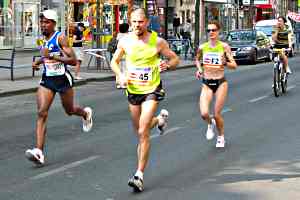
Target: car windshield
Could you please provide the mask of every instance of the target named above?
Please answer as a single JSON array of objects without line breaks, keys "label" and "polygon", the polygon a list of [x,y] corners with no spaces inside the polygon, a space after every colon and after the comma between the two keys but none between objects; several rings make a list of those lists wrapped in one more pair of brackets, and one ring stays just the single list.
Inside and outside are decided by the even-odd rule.
[{"label": "car windshield", "polygon": [[257,26],[256,29],[258,31],[260,31],[264,33],[268,36],[271,36],[272,34],[273,26]]},{"label": "car windshield", "polygon": [[227,39],[229,41],[235,42],[242,41],[251,41],[255,40],[255,36],[254,32],[250,31],[238,31],[236,32],[229,32]]}]

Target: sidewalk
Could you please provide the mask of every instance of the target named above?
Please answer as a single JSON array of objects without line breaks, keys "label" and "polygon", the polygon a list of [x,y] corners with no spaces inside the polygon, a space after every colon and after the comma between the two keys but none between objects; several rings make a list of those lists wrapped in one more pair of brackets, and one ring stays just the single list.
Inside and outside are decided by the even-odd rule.
[{"label": "sidewalk", "polygon": [[[17,52],[16,57],[14,74],[15,78],[15,82],[10,80],[10,70],[6,69],[1,69],[0,78],[0,97],[16,95],[35,92],[39,85],[39,81],[41,78],[41,74],[42,70],[35,72],[35,77],[32,77],[32,72],[31,65],[33,52]],[[75,82],[75,86],[83,85],[93,81],[105,81],[114,80],[114,73],[110,70],[97,70],[94,65],[94,62],[91,62],[91,66],[88,70],[87,65],[89,58],[88,56],[84,61],[81,70],[80,76],[85,79],[76,81]],[[191,67],[193,66],[193,61],[189,60],[181,60],[181,62],[177,68],[180,69]],[[71,73],[74,74],[74,73],[71,67]]]}]

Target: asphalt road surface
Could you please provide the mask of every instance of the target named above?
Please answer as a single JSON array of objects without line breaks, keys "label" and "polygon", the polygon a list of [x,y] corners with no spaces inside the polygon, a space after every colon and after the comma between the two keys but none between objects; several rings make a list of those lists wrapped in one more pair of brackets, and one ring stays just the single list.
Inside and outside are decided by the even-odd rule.
[{"label": "asphalt road surface", "polygon": [[76,102],[83,106],[90,105],[94,111],[94,127],[90,133],[84,133],[81,128],[81,119],[64,115],[58,95],[49,113],[47,137],[45,150],[46,156],[46,165],[42,168],[37,168],[24,158],[24,151],[34,144],[34,133],[36,114],[35,94],[0,98],[0,122],[1,126],[0,139],[0,200],[125,200],[129,199],[154,200],[267,200],[300,199],[300,125],[299,110],[300,90],[299,67],[300,57],[289,59],[294,73],[290,76],[287,94],[276,98],[272,92],[272,63],[262,63],[255,65],[240,65],[238,70],[225,72],[230,85],[228,100],[223,111],[225,122],[226,147],[223,151],[215,149],[215,140],[205,141],[206,124],[200,119],[198,101],[201,84],[194,77],[194,68],[178,70],[162,74],[167,95],[166,99],[160,104],[160,108],[167,108],[170,113],[169,124],[165,135],[159,136],[157,130],[152,130],[151,141],[151,157],[145,175],[145,192],[138,194],[133,193],[127,185],[128,178],[136,171],[136,139],[131,126],[126,97],[122,91],[114,89],[114,82],[93,82],[76,88]]}]

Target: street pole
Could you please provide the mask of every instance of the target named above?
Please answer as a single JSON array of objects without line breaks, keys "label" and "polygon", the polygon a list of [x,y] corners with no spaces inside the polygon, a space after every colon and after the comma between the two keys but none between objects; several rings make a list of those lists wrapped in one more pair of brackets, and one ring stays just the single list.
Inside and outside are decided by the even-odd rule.
[{"label": "street pole", "polygon": [[[96,43],[96,47],[97,49],[101,48],[101,14],[100,10],[102,6],[101,5],[101,0],[97,0],[96,5],[96,30],[95,35]],[[101,63],[100,60],[101,59],[96,59],[96,63],[97,69],[100,68]]]},{"label": "street pole", "polygon": [[227,0],[226,8],[227,16],[226,27],[226,31],[228,34],[229,30],[229,0]]},{"label": "street pole", "polygon": [[254,0],[250,0],[250,12],[251,22],[250,22],[253,26],[253,24],[255,20],[254,21],[255,13]]},{"label": "street pole", "polygon": [[199,42],[200,24],[200,1],[202,0],[196,0],[195,5],[195,30],[194,45],[195,50],[194,48],[195,52],[197,48],[198,48]]},{"label": "street pole", "polygon": [[168,10],[169,4],[168,0],[166,0],[166,4],[165,7],[166,5],[165,12],[165,38],[167,41],[168,37]]},{"label": "street pole", "polygon": [[237,4],[236,13],[236,29],[239,29],[239,0],[237,0]]}]

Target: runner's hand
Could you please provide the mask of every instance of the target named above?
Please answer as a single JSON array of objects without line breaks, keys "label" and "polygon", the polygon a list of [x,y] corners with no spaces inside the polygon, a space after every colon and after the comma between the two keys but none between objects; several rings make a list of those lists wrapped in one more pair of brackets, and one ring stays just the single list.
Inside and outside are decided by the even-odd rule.
[{"label": "runner's hand", "polygon": [[47,48],[42,48],[40,51],[42,57],[47,58],[49,58],[49,49]]},{"label": "runner's hand", "polygon": [[32,68],[37,71],[40,69],[39,65],[35,62],[32,63]]},{"label": "runner's hand", "polygon": [[168,61],[161,61],[159,65],[159,68],[160,72],[165,72],[163,71],[169,70],[167,69],[171,66],[166,62]]},{"label": "runner's hand", "polygon": [[123,86],[127,85],[127,79],[125,75],[121,74],[119,77],[119,84]]},{"label": "runner's hand", "polygon": [[195,72],[195,77],[200,80],[202,78],[203,74],[203,73],[198,70]]}]

